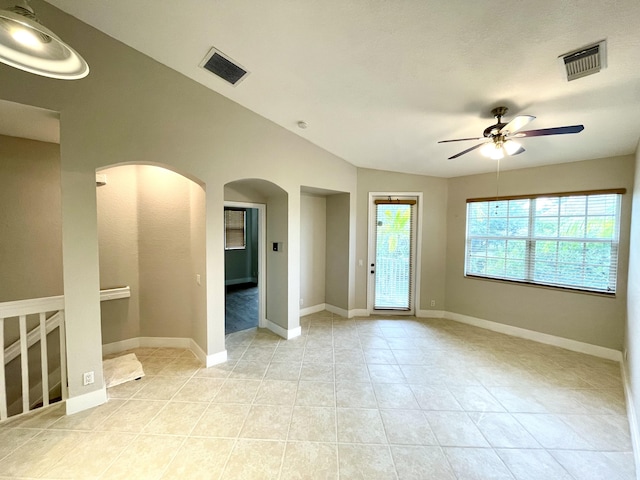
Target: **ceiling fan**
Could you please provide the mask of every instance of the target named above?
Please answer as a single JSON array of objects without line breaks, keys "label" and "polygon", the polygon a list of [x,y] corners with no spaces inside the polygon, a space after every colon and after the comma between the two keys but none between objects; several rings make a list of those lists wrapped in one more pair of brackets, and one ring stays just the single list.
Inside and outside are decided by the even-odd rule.
[{"label": "ceiling fan", "polygon": [[449,159],[454,159],[474,150],[480,148],[481,153],[485,156],[497,160],[505,157],[519,154],[525,151],[521,144],[512,139],[518,138],[553,135],[570,134],[579,133],[584,129],[584,125],[576,125],[541,129],[524,131],[518,131],[535,119],[535,116],[525,115],[518,116],[506,124],[502,122],[502,118],[508,111],[507,107],[502,106],[493,109],[491,113],[497,119],[497,123],[485,129],[482,137],[475,137],[440,141],[437,143],[445,143],[462,141],[483,140],[482,142],[461,152],[448,158]]}]

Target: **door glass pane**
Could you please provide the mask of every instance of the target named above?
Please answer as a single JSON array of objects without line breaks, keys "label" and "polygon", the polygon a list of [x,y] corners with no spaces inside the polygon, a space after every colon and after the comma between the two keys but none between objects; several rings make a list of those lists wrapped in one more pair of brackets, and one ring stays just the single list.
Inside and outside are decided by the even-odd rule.
[{"label": "door glass pane", "polygon": [[411,205],[387,205],[381,204],[376,206],[376,248],[374,309],[387,309],[410,310],[411,306],[410,294],[411,264],[411,251],[412,223],[411,219],[412,209]]}]

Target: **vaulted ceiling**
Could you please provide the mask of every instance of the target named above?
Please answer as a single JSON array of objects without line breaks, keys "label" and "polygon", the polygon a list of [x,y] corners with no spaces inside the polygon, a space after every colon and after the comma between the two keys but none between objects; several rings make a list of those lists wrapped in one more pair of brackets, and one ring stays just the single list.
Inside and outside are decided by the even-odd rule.
[{"label": "vaulted ceiling", "polygon": [[[460,0],[214,0],[47,0],[51,4],[357,166],[446,177],[494,171],[496,162],[483,157],[477,150],[452,161],[446,158],[474,143],[436,144],[443,139],[481,136],[483,130],[494,122],[489,111],[500,104],[510,108],[506,121],[521,113],[538,117],[527,129],[583,124],[586,129],[580,134],[522,139],[526,153],[502,160],[501,170],[629,154],[635,152],[640,134],[640,3],[636,0],[538,0],[534,1]],[[594,75],[567,83],[558,56],[605,38],[607,42],[607,68]],[[246,79],[234,87],[198,66],[211,47],[216,47],[251,72]],[[305,130],[296,126],[301,119],[309,125]]]}]

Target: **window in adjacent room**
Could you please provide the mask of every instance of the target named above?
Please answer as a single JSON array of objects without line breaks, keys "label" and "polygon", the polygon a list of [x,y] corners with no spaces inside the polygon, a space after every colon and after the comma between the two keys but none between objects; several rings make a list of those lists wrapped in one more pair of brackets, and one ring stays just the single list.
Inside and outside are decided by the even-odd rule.
[{"label": "window in adjacent room", "polygon": [[465,276],[481,277],[612,294],[616,291],[617,268],[621,199],[625,189],[602,191],[508,197],[467,200],[467,224]]},{"label": "window in adjacent room", "polygon": [[237,209],[225,209],[224,213],[225,227],[225,250],[231,250],[246,249],[246,211]]}]

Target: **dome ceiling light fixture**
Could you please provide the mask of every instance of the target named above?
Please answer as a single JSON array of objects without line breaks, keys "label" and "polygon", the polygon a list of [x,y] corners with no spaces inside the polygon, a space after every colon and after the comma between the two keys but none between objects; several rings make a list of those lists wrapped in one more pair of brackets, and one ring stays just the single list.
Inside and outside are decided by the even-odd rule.
[{"label": "dome ceiling light fixture", "polygon": [[20,4],[0,11],[0,62],[28,72],[47,77],[66,80],[81,79],[88,75],[89,67],[86,61],[72,48],[64,42],[54,33],[42,25],[26,0]]}]

